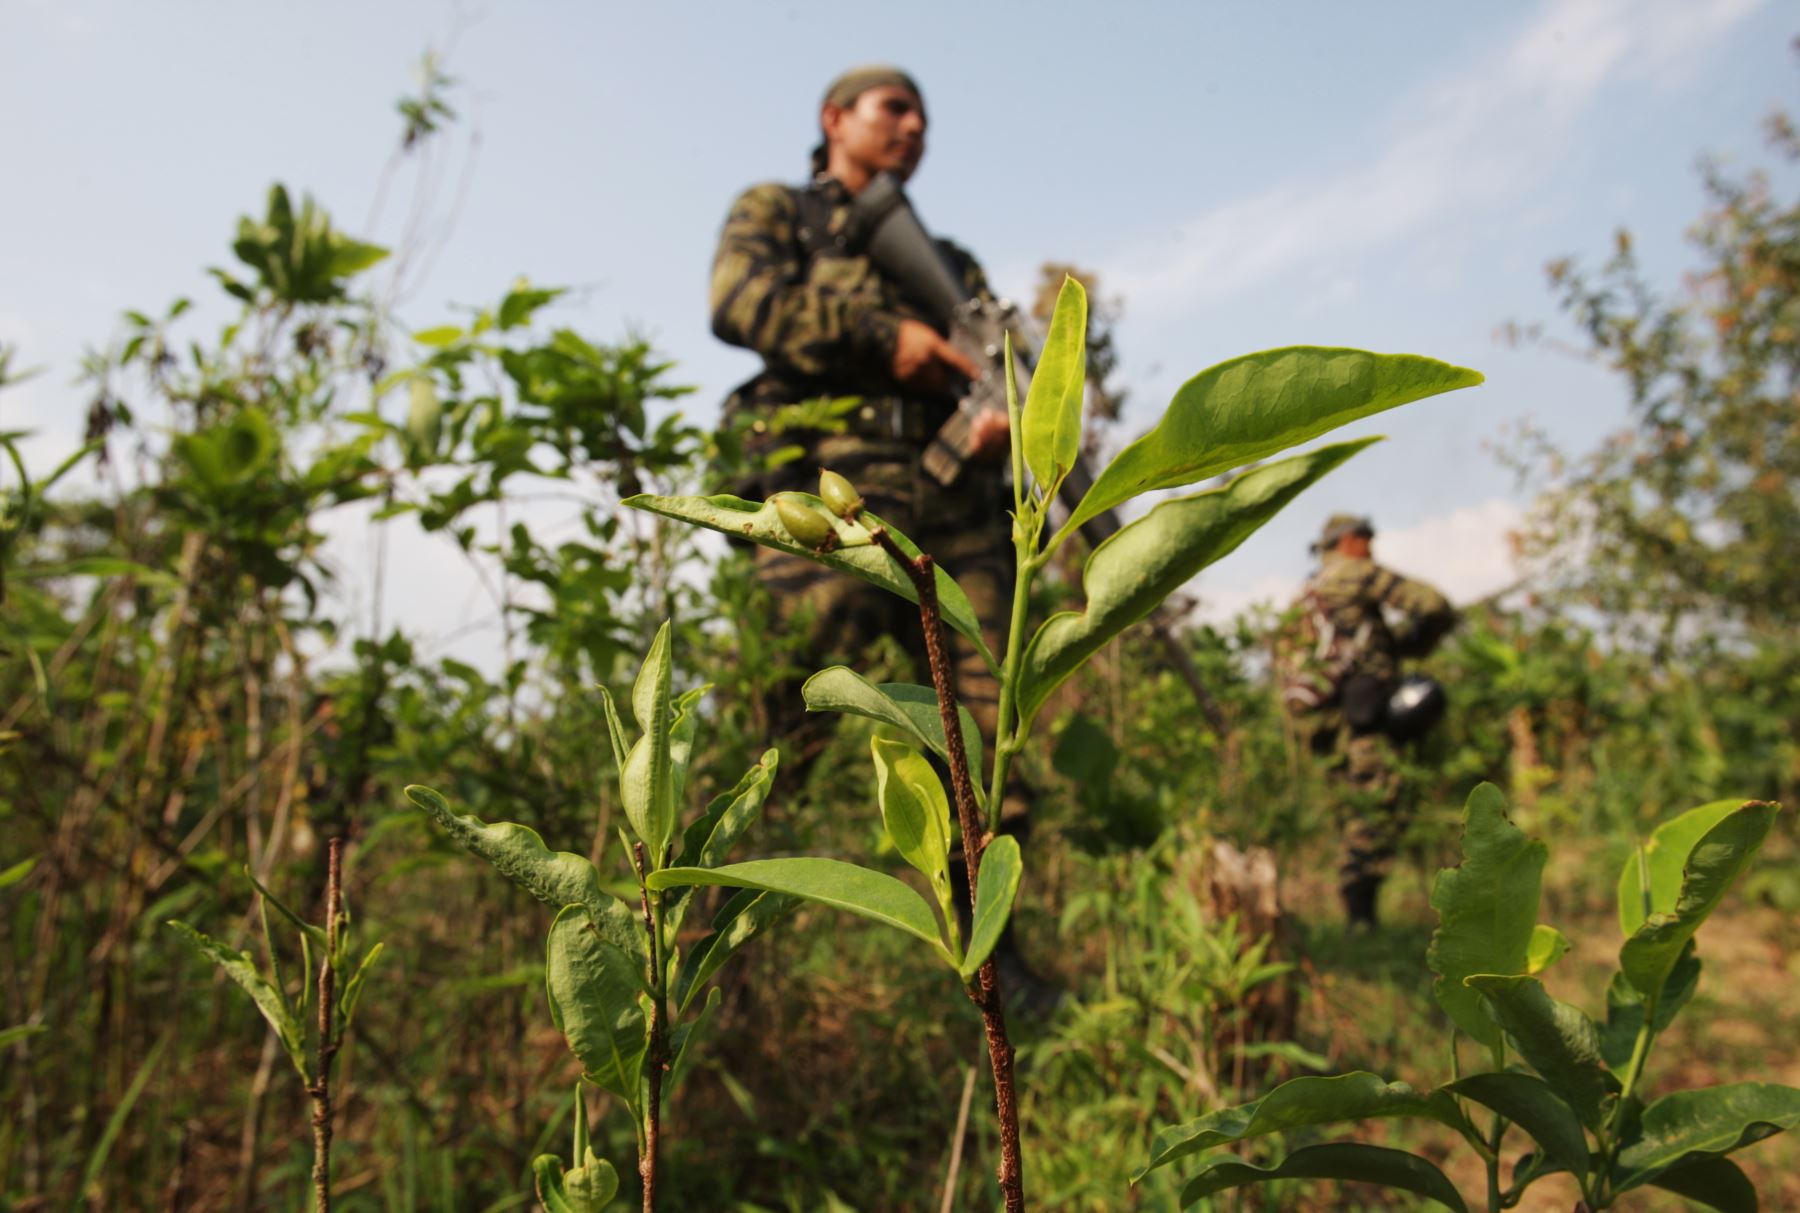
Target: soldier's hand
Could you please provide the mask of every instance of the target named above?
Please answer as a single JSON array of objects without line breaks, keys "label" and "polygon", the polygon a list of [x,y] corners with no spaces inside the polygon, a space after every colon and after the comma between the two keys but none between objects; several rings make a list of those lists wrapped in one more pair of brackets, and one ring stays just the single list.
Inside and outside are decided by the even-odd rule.
[{"label": "soldier's hand", "polygon": [[1009,419],[1005,413],[995,410],[981,412],[973,417],[970,424],[970,458],[980,462],[993,462],[1005,457],[1010,452]]},{"label": "soldier's hand", "polygon": [[943,390],[957,376],[971,380],[980,377],[980,368],[928,325],[916,320],[902,319],[899,325],[891,369],[895,379],[902,384],[926,390]]}]

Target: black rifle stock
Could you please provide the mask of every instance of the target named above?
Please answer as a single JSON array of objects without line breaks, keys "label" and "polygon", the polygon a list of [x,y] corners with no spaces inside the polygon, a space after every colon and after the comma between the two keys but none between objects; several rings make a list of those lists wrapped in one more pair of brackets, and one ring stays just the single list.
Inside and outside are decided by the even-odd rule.
[{"label": "black rifle stock", "polygon": [[[964,473],[972,447],[972,420],[986,411],[1006,415],[1005,339],[1011,336],[1019,392],[1025,394],[1035,358],[1016,305],[1006,300],[981,299],[970,295],[916,215],[897,176],[887,172],[877,176],[854,200],[850,235],[876,265],[943,324],[953,344],[986,372],[968,385],[955,413],[932,439],[922,459],[926,472],[941,483],[951,485]],[[1223,715],[1173,628],[1169,612],[1160,606],[1147,620],[1218,735],[1227,731]],[[1095,481],[1086,457],[1082,455],[1064,479],[1057,494],[1064,507],[1073,511]],[[1123,522],[1110,508],[1085,521],[1079,530],[1092,548],[1119,530]]]}]

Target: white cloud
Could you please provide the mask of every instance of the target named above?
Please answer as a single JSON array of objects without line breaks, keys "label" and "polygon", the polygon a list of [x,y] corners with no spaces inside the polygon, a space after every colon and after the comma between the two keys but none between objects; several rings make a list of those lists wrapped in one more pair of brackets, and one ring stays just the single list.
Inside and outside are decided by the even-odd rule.
[{"label": "white cloud", "polygon": [[1294,577],[1272,574],[1259,577],[1246,585],[1210,590],[1204,581],[1198,584],[1199,602],[1192,614],[1197,621],[1216,623],[1227,622],[1257,606],[1270,606],[1282,610],[1297,597],[1302,587],[1302,582]]},{"label": "white cloud", "polygon": [[1572,125],[1607,84],[1624,79],[1678,80],[1704,49],[1758,7],[1764,0],[1551,0],[1512,43],[1401,100],[1394,112],[1417,117],[1374,159],[1321,179],[1289,181],[1199,214],[1167,235],[1125,250],[1105,272],[1114,289],[1148,312],[1231,296],[1293,267],[1333,265],[1415,230],[1426,221],[1459,209],[1489,208],[1515,201],[1541,176]]},{"label": "white cloud", "polygon": [[1380,563],[1403,574],[1431,582],[1457,603],[1471,602],[1507,586],[1519,576],[1509,536],[1523,521],[1523,511],[1517,503],[1505,498],[1491,498],[1480,503],[1401,528],[1379,531],[1375,541],[1375,556]]}]

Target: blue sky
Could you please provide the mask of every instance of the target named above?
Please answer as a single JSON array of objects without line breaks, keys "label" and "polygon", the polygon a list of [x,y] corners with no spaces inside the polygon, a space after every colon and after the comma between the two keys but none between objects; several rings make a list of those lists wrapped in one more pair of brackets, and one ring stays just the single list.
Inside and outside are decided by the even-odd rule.
[{"label": "blue sky", "polygon": [[[1120,438],[1146,428],[1185,376],[1238,352],[1302,342],[1429,354],[1484,370],[1487,386],[1411,407],[1350,430],[1391,435],[1317,488],[1196,587],[1220,609],[1290,592],[1305,573],[1304,541],[1325,514],[1346,507],[1375,515],[1378,556],[1467,598],[1508,579],[1502,537],[1522,503],[1485,447],[1509,421],[1531,415],[1579,447],[1619,423],[1624,402],[1613,378],[1564,354],[1498,343],[1500,323],[1557,320],[1541,267],[1558,254],[1603,260],[1619,224],[1632,227],[1649,267],[1671,285],[1692,259],[1680,235],[1700,210],[1699,154],[1759,164],[1761,117],[1795,98],[1794,11],[1769,0],[1599,0],[1507,5],[1285,3],[888,5],[507,3],[96,3],[14,0],[0,8],[0,335],[45,375],[0,399],[0,426],[37,428],[36,461],[73,442],[86,399],[71,382],[81,348],[113,338],[120,310],[215,294],[203,267],[226,262],[231,228],[275,179],[315,194],[349,230],[391,243],[406,222],[404,176],[367,226],[399,125],[391,109],[422,49],[439,46],[463,86],[461,131],[436,161],[455,225],[436,229],[427,274],[409,282],[401,314],[422,328],[500,294],[516,276],[581,288],[553,318],[602,339],[642,330],[678,361],[699,416],[755,365],[706,330],[705,278],[718,226],[733,193],[755,180],[800,178],[824,81],[850,63],[896,60],[921,79],[932,118],[929,152],[911,192],[928,225],[975,250],[1001,290],[1024,295],[1047,258],[1090,265],[1126,303],[1119,343],[1134,404]],[[457,627],[481,607],[470,595],[404,600],[396,612],[425,629]],[[346,592],[356,593],[356,559],[346,558]]]}]

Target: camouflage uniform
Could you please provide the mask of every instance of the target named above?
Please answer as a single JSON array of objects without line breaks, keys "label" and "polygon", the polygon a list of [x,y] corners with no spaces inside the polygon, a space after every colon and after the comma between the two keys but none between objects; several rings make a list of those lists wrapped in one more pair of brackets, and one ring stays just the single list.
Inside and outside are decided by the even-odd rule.
[{"label": "camouflage uniform", "polygon": [[[1292,714],[1291,721],[1304,745],[1327,762],[1346,790],[1346,820],[1339,860],[1340,889],[1352,919],[1372,919],[1374,896],[1390,865],[1406,823],[1401,804],[1402,787],[1395,748],[1378,723],[1358,727],[1350,701],[1361,695],[1384,704],[1398,680],[1400,659],[1427,655],[1454,625],[1456,613],[1442,592],[1423,582],[1407,579],[1366,559],[1327,550],[1295,609],[1301,614],[1299,636],[1289,638],[1289,654],[1317,643],[1325,629],[1349,643],[1349,675],[1337,679],[1341,693],[1321,706]],[[1389,611],[1402,617],[1398,624],[1389,624]]]},{"label": "camouflage uniform", "polygon": [[[901,319],[936,324],[864,256],[848,250],[845,234],[853,195],[838,181],[823,173],[801,191],[777,184],[756,185],[736,199],[724,227],[711,275],[712,328],[717,337],[761,354],[765,369],[731,394],[726,411],[765,409],[821,396],[857,396],[861,401],[843,434],[783,432],[778,442],[802,444],[806,454],[762,478],[753,491],[758,495],[793,489],[815,491],[821,466],[849,477],[874,513],[896,526],[955,577],[970,599],[993,652],[1001,652],[1014,583],[1010,525],[1011,495],[999,464],[971,464],[953,486],[942,486],[924,472],[919,461],[929,440],[956,409],[951,395],[921,395],[897,384],[890,371]],[[809,614],[814,665],[855,661],[880,634],[892,635],[913,654],[920,682],[927,681],[917,608],[905,599],[795,556],[758,546],[755,570],[785,620]],[[970,644],[955,636],[958,693],[991,740],[997,719],[999,685]],[[799,750],[801,767],[822,745],[828,723],[805,714],[795,685],[777,690],[770,718]],[[971,292],[986,295],[986,279],[970,255],[946,242],[940,246]]]}]

